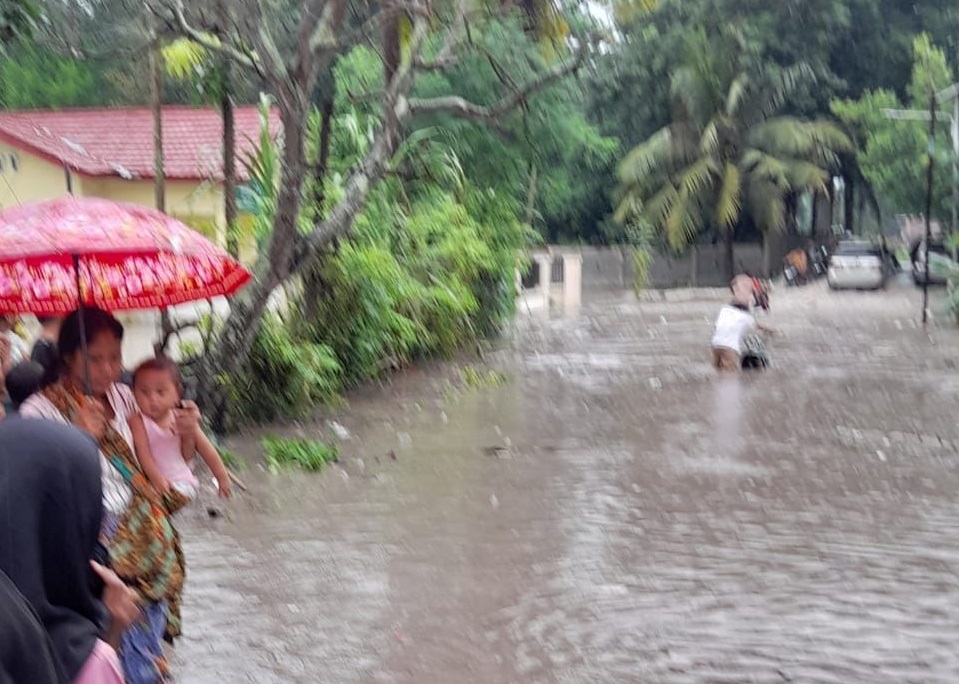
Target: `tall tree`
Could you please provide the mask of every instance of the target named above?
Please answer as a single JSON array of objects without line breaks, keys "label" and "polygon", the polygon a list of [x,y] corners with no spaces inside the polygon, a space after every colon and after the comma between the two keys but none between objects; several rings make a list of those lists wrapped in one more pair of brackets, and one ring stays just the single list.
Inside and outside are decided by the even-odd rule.
[{"label": "tall tree", "polygon": [[766,236],[786,226],[788,196],[807,190],[826,195],[832,173],[839,168],[839,154],[853,149],[846,135],[829,122],[808,122],[789,117],[772,118],[803,78],[811,76],[806,66],[781,71],[774,76],[760,74],[752,76],[740,70],[737,57],[716,49],[718,42],[702,32],[691,46],[689,64],[676,70],[671,80],[676,109],[676,119],[629,153],[620,165],[621,198],[616,217],[622,221],[645,221],[662,230],[673,248],[682,249],[710,227],[721,233],[726,247],[726,272],[731,278],[734,273],[734,232],[746,212]]},{"label": "tall tree", "polygon": [[[283,126],[283,165],[273,229],[267,249],[254,267],[256,282],[235,299],[215,349],[203,359],[199,380],[201,392],[219,406],[226,400],[223,378],[234,375],[248,357],[272,292],[312,261],[331,241],[349,233],[372,188],[390,171],[394,155],[422,118],[445,114],[483,123],[495,123],[526,103],[538,91],[569,74],[583,62],[588,44],[583,40],[572,56],[536,73],[530,80],[506,84],[495,100],[487,104],[473,102],[455,92],[428,98],[416,98],[412,90],[423,73],[442,73],[459,63],[470,50],[469,37],[495,16],[464,1],[454,5],[416,0],[402,4],[375,6],[359,26],[346,25],[346,0],[304,0],[290,5],[281,22],[270,21],[266,0],[229,4],[228,30],[215,41],[209,39],[211,9],[204,3],[194,3],[189,10],[179,0],[151,0],[150,7],[175,30],[213,51],[227,53],[236,65],[257,71],[272,88]],[[410,19],[409,37],[396,70],[380,92],[373,96],[380,114],[368,151],[346,172],[339,198],[331,210],[307,227],[301,227],[303,184],[308,164],[305,142],[312,95],[318,78],[332,62],[361,43],[380,45],[382,27],[399,14]]]},{"label": "tall tree", "polygon": [[[924,110],[928,108],[930,94],[950,85],[954,76],[949,67],[945,52],[934,44],[928,35],[923,34],[912,40],[912,77],[902,90],[909,95],[903,101],[894,91],[885,89],[869,90],[856,100],[837,100],[832,103],[832,111],[856,139],[858,164],[882,205],[893,213],[916,214],[924,213],[926,194],[925,171],[928,145],[926,124],[920,122],[893,120],[886,115],[886,111],[905,108]],[[948,127],[944,125],[939,128],[936,144],[938,158],[934,187],[933,216],[944,218],[949,215],[952,201],[951,150]]]}]

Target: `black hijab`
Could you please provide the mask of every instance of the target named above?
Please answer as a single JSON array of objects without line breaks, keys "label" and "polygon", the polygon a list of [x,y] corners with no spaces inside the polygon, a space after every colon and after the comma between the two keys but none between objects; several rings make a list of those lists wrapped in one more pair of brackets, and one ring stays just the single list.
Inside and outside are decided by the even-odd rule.
[{"label": "black hijab", "polygon": [[52,647],[49,638],[35,613],[7,576],[0,571],[0,647],[0,684],[19,684],[26,682],[33,684],[60,684],[61,678],[58,674]]},{"label": "black hijab", "polygon": [[[42,420],[15,418],[0,422],[0,570],[6,574],[35,612],[51,640],[61,682],[72,682],[91,653],[100,632],[103,608],[91,589],[93,572],[89,565],[98,537],[102,514],[100,463],[97,447],[90,437],[73,427]],[[0,610],[0,621],[15,619]]]}]

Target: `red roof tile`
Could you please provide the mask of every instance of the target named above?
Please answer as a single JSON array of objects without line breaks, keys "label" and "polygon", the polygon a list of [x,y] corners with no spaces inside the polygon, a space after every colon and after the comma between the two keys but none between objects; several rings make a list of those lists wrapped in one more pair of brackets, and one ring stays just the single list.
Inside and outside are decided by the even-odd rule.
[{"label": "red roof tile", "polygon": [[[130,108],[78,109],[56,111],[0,111],[0,140],[59,164],[67,165],[81,174],[89,176],[117,176],[127,178],[154,178],[153,125],[150,108]],[[170,180],[222,180],[222,123],[218,109],[181,106],[164,106],[163,111],[165,174]],[[245,180],[245,170],[242,162],[254,149],[260,133],[259,109],[254,106],[240,106],[235,109],[238,175]],[[271,130],[277,132],[280,128],[278,112],[271,112]]]}]

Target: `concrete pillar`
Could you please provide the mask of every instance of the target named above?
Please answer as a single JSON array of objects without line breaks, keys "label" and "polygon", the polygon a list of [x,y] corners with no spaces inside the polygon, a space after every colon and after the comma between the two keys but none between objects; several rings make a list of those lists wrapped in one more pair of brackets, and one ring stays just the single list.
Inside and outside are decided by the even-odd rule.
[{"label": "concrete pillar", "polygon": [[580,307],[582,298],[582,265],[583,261],[582,254],[578,253],[565,253],[563,256],[563,269],[564,273],[563,290],[563,300],[564,308],[567,313],[577,313]]},{"label": "concrete pillar", "polygon": [[550,305],[551,297],[552,254],[539,254],[535,257],[539,267],[539,289],[544,299],[544,303],[548,311]]}]

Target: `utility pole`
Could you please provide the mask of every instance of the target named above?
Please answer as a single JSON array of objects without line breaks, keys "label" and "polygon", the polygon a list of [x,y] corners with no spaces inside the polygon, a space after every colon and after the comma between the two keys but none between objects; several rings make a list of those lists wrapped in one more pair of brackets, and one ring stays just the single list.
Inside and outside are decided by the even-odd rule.
[{"label": "utility pole", "polygon": [[[890,119],[912,121],[929,121],[926,212],[925,213],[925,253],[922,321],[925,326],[928,320],[929,250],[931,239],[932,194],[935,144],[935,128],[938,113],[950,118],[950,131],[952,146],[952,169],[953,173],[952,194],[951,229],[954,234],[959,230],[959,81],[937,93],[931,94],[929,111],[883,109],[883,114]],[[939,103],[943,103],[953,101],[952,111],[938,112]]]},{"label": "utility pole", "polygon": [[930,267],[931,219],[933,194],[935,149],[935,134],[937,98],[935,91],[930,95],[929,126],[927,149],[928,158],[927,163],[927,184],[925,226],[923,297],[922,322],[925,327],[928,322],[928,298]]}]

